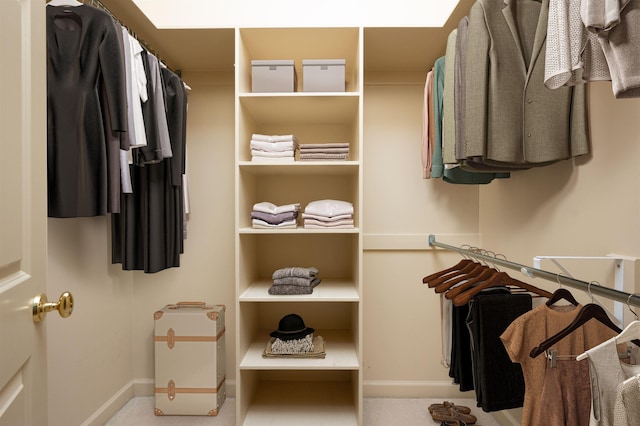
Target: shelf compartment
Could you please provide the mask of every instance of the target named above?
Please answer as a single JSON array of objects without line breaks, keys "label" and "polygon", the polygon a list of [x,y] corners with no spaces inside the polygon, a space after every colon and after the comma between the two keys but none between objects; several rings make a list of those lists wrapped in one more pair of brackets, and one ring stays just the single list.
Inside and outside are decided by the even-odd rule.
[{"label": "shelf compartment", "polygon": [[[348,376],[343,380],[294,381],[274,380],[267,380],[261,377],[244,378],[242,382],[254,384],[251,401],[247,408],[246,416],[239,421],[245,426],[271,425],[296,426],[302,425],[317,426],[334,425],[338,426],[358,424],[358,405],[355,401],[358,397],[354,392],[354,380]],[[256,372],[243,372],[243,376],[259,374]]]},{"label": "shelf compartment", "polygon": [[[285,205],[295,203],[300,203],[300,216],[304,211],[307,205],[313,201],[327,199],[340,200],[352,203],[354,210],[353,218],[355,227],[358,227],[360,217],[356,214],[359,210],[358,202],[359,198],[358,175],[348,174],[327,174],[306,172],[302,174],[263,174],[249,173],[250,167],[242,167],[239,174],[238,225],[238,229],[254,229],[251,225],[251,214],[254,204],[260,202],[270,202],[276,205]],[[328,231],[342,231],[346,230],[352,232],[350,228],[340,229],[328,229]],[[302,218],[299,216],[298,223],[302,226]],[[321,171],[323,168],[311,168],[315,171]],[[288,231],[285,229],[274,229],[278,231]],[[300,232],[291,228],[290,231]],[[308,232],[313,229],[303,229]],[[299,170],[306,169],[299,166]],[[272,231],[269,227],[266,231]]]},{"label": "shelf compartment", "polygon": [[301,233],[297,234],[270,233],[266,234],[239,234],[239,265],[243,274],[239,279],[238,295],[242,294],[251,285],[262,278],[271,277],[275,270],[290,266],[313,267],[317,268],[319,272],[318,276],[324,280],[332,280],[336,279],[357,282],[359,271],[360,236],[356,233]]},{"label": "shelf compartment", "polygon": [[251,60],[262,60],[285,59],[294,60],[298,83],[297,91],[302,92],[303,71],[302,66],[302,59],[346,59],[345,80],[347,92],[357,91],[361,84],[360,77],[360,28],[240,28],[238,35],[240,49],[236,65],[237,69],[238,85],[241,92],[249,92],[251,85]]},{"label": "shelf compartment", "polygon": [[325,94],[292,93],[290,94],[241,94],[240,99],[240,104],[246,114],[247,114],[259,123],[285,123],[289,124],[304,123],[308,124],[313,123],[351,124],[357,117],[359,102],[358,94],[351,93],[337,94],[333,93]]},{"label": "shelf compartment", "polygon": [[295,94],[267,95],[246,94],[239,98],[238,113],[241,125],[238,129],[238,161],[251,161],[250,141],[254,133],[269,135],[295,135],[301,145],[313,143],[349,143],[349,155],[347,159],[354,161],[360,160],[360,142],[359,122],[360,98],[356,93],[319,95]]},{"label": "shelf compartment", "polygon": [[255,282],[240,295],[239,302],[289,302],[293,303],[306,302],[359,302],[360,298],[354,282],[349,280],[321,279],[321,283],[315,287],[312,294],[306,295],[289,295],[285,296],[268,294],[268,290],[272,284],[272,279],[264,279]]},{"label": "shelf compartment", "polygon": [[262,354],[269,339],[269,330],[260,330],[240,362],[240,370],[356,370],[360,368],[353,339],[349,331],[331,330],[316,330],[314,334],[322,336],[325,341],[326,357],[322,359],[300,358],[263,358]]}]

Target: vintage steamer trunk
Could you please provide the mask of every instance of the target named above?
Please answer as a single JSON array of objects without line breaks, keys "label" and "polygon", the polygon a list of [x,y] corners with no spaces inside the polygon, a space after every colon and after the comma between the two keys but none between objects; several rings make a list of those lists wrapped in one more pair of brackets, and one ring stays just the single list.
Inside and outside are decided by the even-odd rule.
[{"label": "vintage steamer trunk", "polygon": [[155,327],[154,343],[155,347],[155,414],[159,416],[166,415],[203,415],[216,416],[226,397],[225,386],[225,348],[224,344],[225,324],[225,307],[221,305],[210,306],[202,302],[181,302],[174,305],[168,305],[154,313]]}]

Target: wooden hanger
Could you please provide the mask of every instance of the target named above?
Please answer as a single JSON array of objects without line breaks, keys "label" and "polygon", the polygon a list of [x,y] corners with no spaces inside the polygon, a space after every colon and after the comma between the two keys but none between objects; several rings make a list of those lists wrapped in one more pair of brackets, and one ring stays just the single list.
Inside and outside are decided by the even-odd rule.
[{"label": "wooden hanger", "polygon": [[479,276],[489,268],[487,266],[478,263],[474,265],[472,269],[468,270],[464,270],[458,275],[446,280],[446,281],[435,283],[437,284],[434,289],[437,293],[442,293],[455,286],[459,283],[465,280],[469,280]]},{"label": "wooden hanger", "polygon": [[[605,311],[600,305],[594,303],[590,303],[582,307],[582,308],[572,323],[559,332],[544,341],[530,351],[530,357],[533,359],[551,347],[556,343],[583,325],[588,321],[594,318],[614,331],[620,333],[622,330],[613,323]],[[640,346],[640,340],[632,340],[636,345]]]},{"label": "wooden hanger", "polygon": [[477,263],[469,259],[463,259],[455,265],[449,268],[445,269],[424,277],[421,281],[426,284],[433,280],[441,277],[442,276],[452,272],[461,270],[464,267],[471,263]]},{"label": "wooden hanger", "polygon": [[452,299],[461,293],[474,286],[489,279],[498,272],[495,268],[491,268],[485,267],[480,273],[473,276],[466,276],[462,278],[467,278],[469,280],[455,287],[446,290],[445,297],[448,299]]},{"label": "wooden hanger", "polygon": [[551,306],[562,299],[566,300],[575,306],[579,304],[570,291],[566,289],[561,287],[556,290],[546,303],[547,306]]},{"label": "wooden hanger", "polygon": [[453,296],[453,302],[455,306],[462,306],[466,304],[476,295],[484,289],[497,286],[514,286],[543,297],[552,297],[551,293],[527,283],[513,278],[505,272],[498,272],[485,281],[472,287],[465,291],[461,291],[457,294]]},{"label": "wooden hanger", "polygon": [[429,282],[428,285],[431,288],[435,287],[453,278],[470,273],[477,268],[483,266],[482,264],[473,261],[469,263],[461,269],[450,272],[434,279]]}]

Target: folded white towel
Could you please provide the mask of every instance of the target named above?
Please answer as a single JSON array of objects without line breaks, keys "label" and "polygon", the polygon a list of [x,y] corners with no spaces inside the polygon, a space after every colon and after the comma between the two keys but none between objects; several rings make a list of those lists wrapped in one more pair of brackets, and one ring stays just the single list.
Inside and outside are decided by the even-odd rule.
[{"label": "folded white towel", "polygon": [[273,142],[280,142],[293,141],[297,143],[297,138],[293,135],[269,135],[257,134],[253,134],[251,139],[256,141]]},{"label": "folded white towel", "polygon": [[333,227],[337,227],[345,225],[352,227],[355,225],[353,219],[345,219],[334,221],[325,221],[313,219],[304,219],[304,226],[311,225],[315,225],[329,228]]},{"label": "folded white towel", "polygon": [[288,150],[280,151],[269,151],[255,150],[251,150],[251,153],[252,157],[293,157],[295,152],[291,149]]},{"label": "folded white towel", "polygon": [[344,225],[328,226],[324,226],[313,224],[309,224],[305,223],[304,226],[305,229],[353,229],[355,225]]},{"label": "folded white towel", "polygon": [[279,206],[274,204],[270,202],[259,202],[253,205],[253,210],[271,214],[277,214],[287,212],[294,212],[300,210],[300,203],[293,203]]},{"label": "folded white towel", "polygon": [[292,141],[282,142],[269,142],[250,140],[250,148],[253,150],[270,151],[280,151],[293,150],[296,148],[296,144]]},{"label": "folded white towel", "polygon": [[319,215],[304,213],[302,213],[302,218],[305,219],[312,219],[319,220],[327,222],[328,221],[336,221],[346,219],[352,219],[352,215],[350,214],[338,215],[332,217],[328,217]]},{"label": "folded white towel", "polygon": [[330,217],[347,214],[352,215],[354,211],[352,203],[345,201],[329,199],[311,201],[305,208],[304,213],[310,214],[314,214],[319,216]]}]

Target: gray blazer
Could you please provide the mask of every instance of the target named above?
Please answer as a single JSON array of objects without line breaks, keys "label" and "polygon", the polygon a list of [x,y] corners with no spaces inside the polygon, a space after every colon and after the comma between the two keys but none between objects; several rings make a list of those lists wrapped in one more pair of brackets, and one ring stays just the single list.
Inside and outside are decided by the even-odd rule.
[{"label": "gray blazer", "polygon": [[466,157],[482,157],[485,163],[524,165],[536,166],[590,152],[586,108],[585,86],[581,85],[550,90],[544,86],[544,77],[547,23],[549,0],[533,1],[501,0],[477,0],[470,10],[466,49],[464,137],[464,153]]}]

